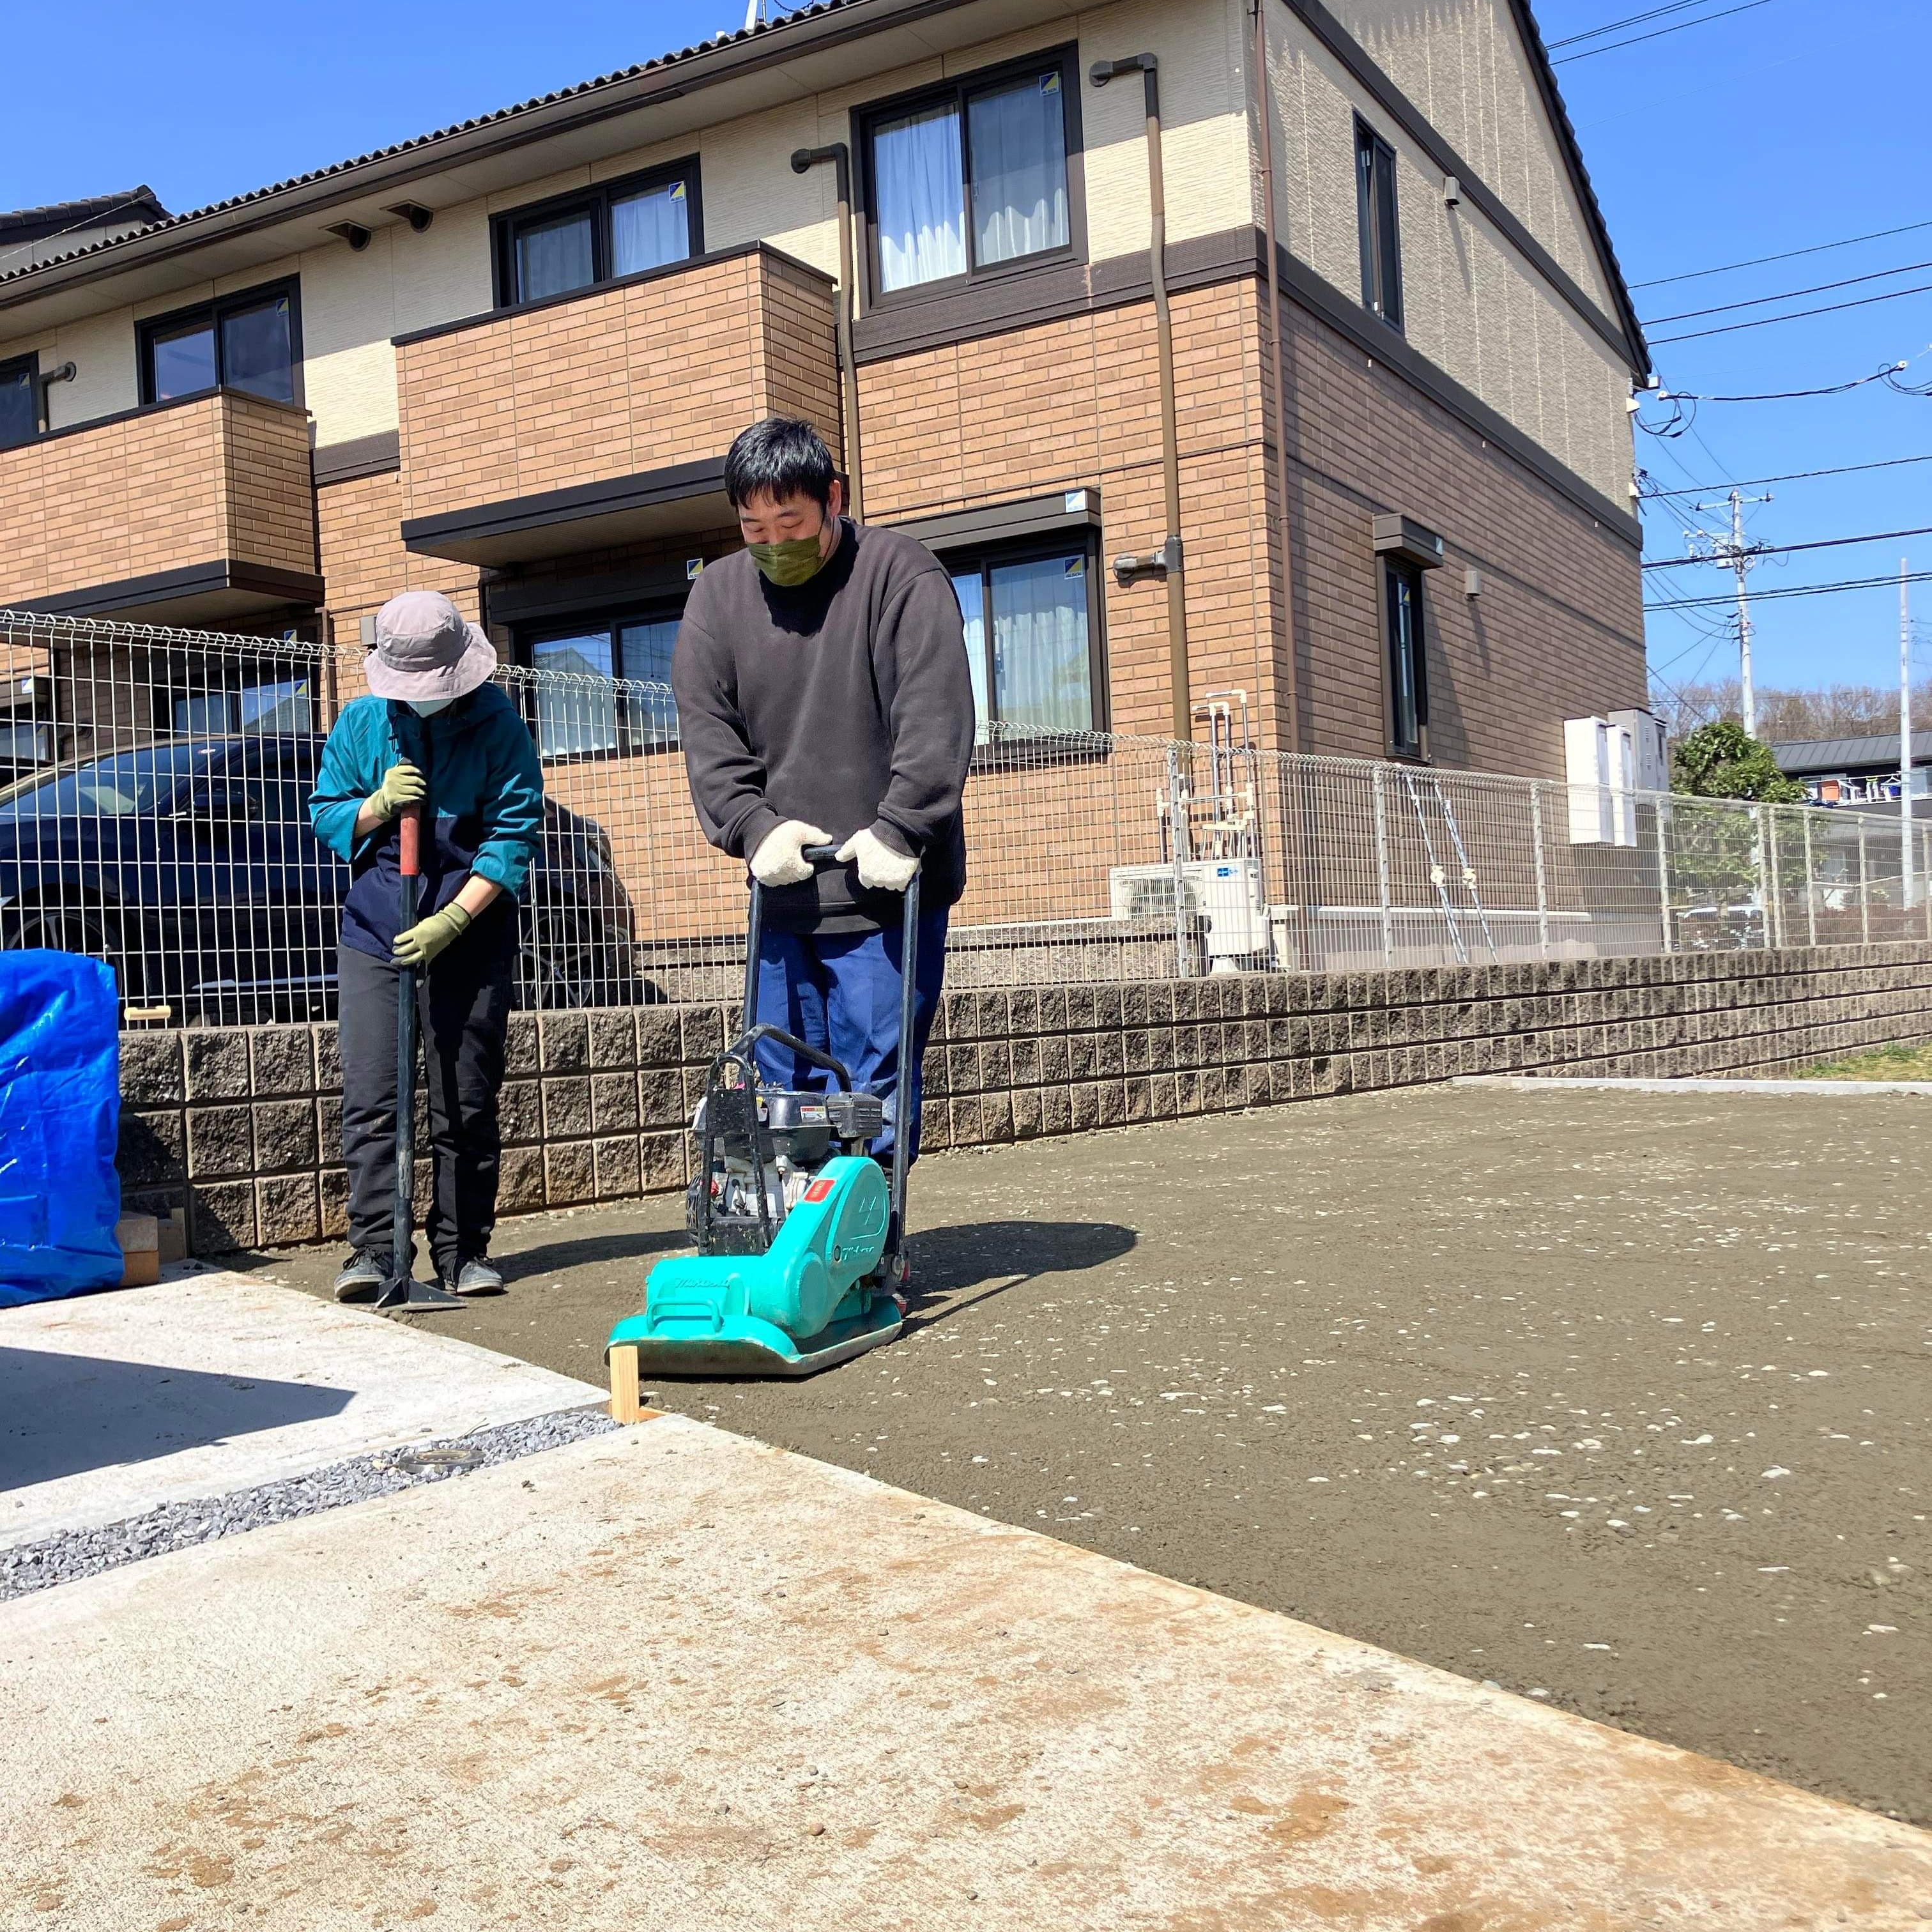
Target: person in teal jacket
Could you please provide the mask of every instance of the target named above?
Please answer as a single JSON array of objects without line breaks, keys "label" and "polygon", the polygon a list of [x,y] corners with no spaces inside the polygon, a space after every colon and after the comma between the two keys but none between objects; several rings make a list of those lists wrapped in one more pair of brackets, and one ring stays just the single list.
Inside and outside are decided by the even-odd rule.
[{"label": "person in teal jacket", "polygon": [[[497,662],[488,639],[440,593],[416,590],[391,598],[376,616],[375,647],[364,666],[371,694],[345,705],[327,740],[309,812],[316,836],[351,865],[352,881],[343,910],[338,966],[339,1036],[350,1258],[334,1282],[340,1300],[371,1298],[391,1272],[395,1135],[397,1005],[402,966],[416,969],[434,1156],[434,1190],[424,1230],[444,1285],[463,1294],[500,1292],[503,1280],[488,1260],[501,1155],[497,1105],[512,989],[519,904],[544,828],[543,775],[529,731],[508,697],[490,680]],[[424,807],[418,919],[400,931],[399,814],[416,804]]]}]

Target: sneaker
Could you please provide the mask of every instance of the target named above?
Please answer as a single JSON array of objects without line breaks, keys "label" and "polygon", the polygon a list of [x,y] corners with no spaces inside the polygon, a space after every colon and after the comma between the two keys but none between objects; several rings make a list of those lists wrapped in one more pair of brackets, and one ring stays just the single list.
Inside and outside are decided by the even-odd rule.
[{"label": "sneaker", "polygon": [[392,1265],[390,1253],[371,1249],[359,1249],[353,1252],[334,1282],[334,1294],[338,1301],[347,1302],[373,1299],[388,1279]]},{"label": "sneaker", "polygon": [[479,1256],[463,1262],[453,1274],[445,1273],[445,1287],[454,1294],[468,1296],[500,1294],[506,1290],[503,1276],[486,1257]]}]

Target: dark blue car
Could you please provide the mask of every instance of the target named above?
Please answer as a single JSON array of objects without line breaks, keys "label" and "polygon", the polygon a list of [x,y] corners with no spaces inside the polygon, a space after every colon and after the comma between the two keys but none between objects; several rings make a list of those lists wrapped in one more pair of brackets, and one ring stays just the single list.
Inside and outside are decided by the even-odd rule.
[{"label": "dark blue car", "polygon": [[[306,811],[324,739],[307,734],[186,738],[108,755],[0,790],[0,946],[54,947],[103,957],[116,968],[128,1008],[166,1009],[176,1022],[239,1022],[333,1016],[336,940],[350,871],[314,838]],[[524,1006],[578,1006],[638,999],[633,908],[613,868],[609,838],[595,822],[547,803],[545,835],[525,898],[518,972],[519,1002]]]}]

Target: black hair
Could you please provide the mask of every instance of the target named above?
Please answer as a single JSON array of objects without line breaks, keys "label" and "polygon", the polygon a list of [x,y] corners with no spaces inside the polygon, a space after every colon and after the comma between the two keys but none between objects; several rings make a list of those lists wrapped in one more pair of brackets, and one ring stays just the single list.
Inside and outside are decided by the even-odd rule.
[{"label": "black hair", "polygon": [[734,509],[740,508],[754,496],[768,495],[778,502],[800,494],[826,508],[836,471],[831,454],[817,431],[803,420],[772,416],[739,434],[724,458],[724,489]]}]

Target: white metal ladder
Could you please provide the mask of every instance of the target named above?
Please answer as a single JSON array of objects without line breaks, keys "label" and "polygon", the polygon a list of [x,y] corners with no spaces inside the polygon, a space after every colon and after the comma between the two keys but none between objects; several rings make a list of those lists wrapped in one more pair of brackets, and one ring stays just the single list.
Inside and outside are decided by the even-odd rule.
[{"label": "white metal ladder", "polygon": [[[1406,769],[1403,775],[1409,800],[1415,814],[1428,861],[1431,879],[1459,964],[1469,964],[1468,949],[1462,934],[1457,911],[1450,897],[1447,872],[1439,860],[1414,772]],[[1442,812],[1462,878],[1492,961],[1499,956],[1480,896],[1477,874],[1468,857],[1452,806],[1438,776],[1429,774],[1438,804]]]}]

